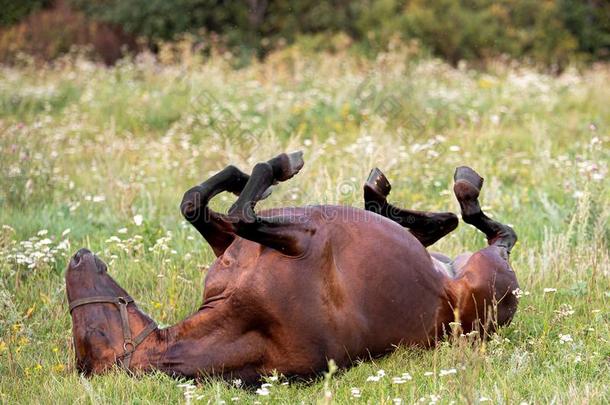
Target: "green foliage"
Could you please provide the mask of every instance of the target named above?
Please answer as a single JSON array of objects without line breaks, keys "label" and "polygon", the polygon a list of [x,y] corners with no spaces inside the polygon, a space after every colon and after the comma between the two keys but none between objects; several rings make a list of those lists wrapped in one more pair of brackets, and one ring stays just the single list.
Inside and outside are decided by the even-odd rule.
[{"label": "green foliage", "polygon": [[16,23],[33,12],[41,8],[49,6],[52,2],[52,0],[21,0],[17,1],[13,0],[0,0],[0,27],[4,26],[8,26]]},{"label": "green foliage", "polygon": [[73,5],[100,20],[117,24],[121,26],[128,32],[141,35],[151,40],[164,40],[173,39],[179,34],[204,28],[216,32],[229,32],[235,27],[246,28],[246,22],[242,13],[243,6],[237,7],[236,2],[225,2],[218,0],[177,0],[173,1],[157,0],[135,0],[131,1],[113,0],[96,1],[82,0],[72,0]]},{"label": "green foliage", "polygon": [[198,33],[202,30],[223,34],[232,49],[242,52],[246,49],[257,49],[261,55],[279,43],[295,41],[300,36],[345,32],[375,53],[385,48],[396,37],[418,40],[435,53],[454,64],[461,60],[479,60],[504,54],[517,58],[530,58],[543,64],[561,69],[569,62],[585,57],[591,59],[607,57],[610,44],[610,5],[602,0],[586,2],[571,0],[431,0],[288,1],[271,1],[255,0],[236,2],[227,2],[216,0],[182,0],[169,2],[161,0],[139,0],[127,2],[116,0],[97,1],[73,0],[74,4],[96,18],[118,24],[130,32],[144,36],[151,41],[172,39],[184,32]]},{"label": "green foliage", "polygon": [[580,51],[588,54],[593,58],[610,58],[610,3],[604,0],[591,0],[587,1],[575,0],[559,0],[559,8],[562,19],[567,30],[577,39]]}]

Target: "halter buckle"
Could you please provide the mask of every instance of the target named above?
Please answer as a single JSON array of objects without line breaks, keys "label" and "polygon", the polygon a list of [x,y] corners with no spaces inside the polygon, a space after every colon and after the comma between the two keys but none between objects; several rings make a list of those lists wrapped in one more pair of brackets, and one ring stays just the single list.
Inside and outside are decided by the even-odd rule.
[{"label": "halter buckle", "polygon": [[125,353],[122,355],[126,355],[131,353],[134,352],[136,347],[133,341],[129,340],[123,343],[123,348]]}]

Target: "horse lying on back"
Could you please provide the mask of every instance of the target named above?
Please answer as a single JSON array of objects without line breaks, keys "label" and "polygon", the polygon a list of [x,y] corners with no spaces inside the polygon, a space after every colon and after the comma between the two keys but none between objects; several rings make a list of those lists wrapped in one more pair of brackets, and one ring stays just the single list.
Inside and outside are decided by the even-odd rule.
[{"label": "horse lying on back", "polygon": [[[78,370],[87,374],[102,372],[117,364],[130,371],[161,370],[169,374],[190,377],[217,375],[251,381],[275,371],[288,376],[307,376],[326,370],[328,358],[345,367],[357,359],[381,355],[400,345],[432,346],[449,331],[449,323],[459,321],[463,331],[480,330],[485,332],[510,322],[517,308],[517,298],[512,293],[519,285],[509,263],[509,253],[516,241],[514,230],[485,216],[477,200],[484,180],[469,167],[459,167],[454,174],[454,191],[462,211],[462,219],[486,234],[488,246],[473,254],[462,254],[453,261],[442,255],[429,253],[425,248],[456,228],[459,220],[453,213],[433,213],[400,209],[386,202],[391,186],[379,169],[374,169],[364,186],[365,210],[351,207],[326,205],[255,212],[255,204],[269,194],[269,186],[292,178],[303,167],[302,153],[284,154],[254,167],[250,177],[231,165],[185,193],[181,206],[182,213],[211,246],[217,258],[206,275],[202,307],[184,321],[167,328],[160,328],[134,304],[133,300],[107,273],[105,263],[86,249],[79,250],[70,261],[66,275],[67,292],[73,324],[73,334]],[[226,215],[211,211],[207,202],[224,190],[240,196]]]}]

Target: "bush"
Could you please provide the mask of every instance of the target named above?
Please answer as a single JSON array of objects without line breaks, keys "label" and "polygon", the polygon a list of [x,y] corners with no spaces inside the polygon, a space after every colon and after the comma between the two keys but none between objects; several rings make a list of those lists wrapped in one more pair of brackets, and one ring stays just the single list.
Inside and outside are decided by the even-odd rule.
[{"label": "bush", "polygon": [[[610,3],[604,0],[461,0],[302,0],[297,2],[289,0],[247,0],[230,2],[219,0],[68,0],[70,5],[83,12],[93,21],[92,25],[102,22],[121,27],[125,32],[144,38],[153,49],[162,41],[171,41],[189,34],[202,38],[196,42],[207,42],[201,49],[209,49],[210,39],[217,33],[222,39],[213,41],[227,46],[245,62],[254,54],[262,56],[279,45],[312,36],[314,41],[332,37],[339,33],[347,33],[361,50],[371,55],[383,50],[398,37],[408,42],[415,39],[435,54],[455,64],[461,60],[484,60],[502,55],[530,60],[559,69],[571,61],[608,59],[610,46]],[[19,16],[47,3],[43,0],[31,0],[24,3],[22,8],[13,5],[10,15]],[[51,31],[53,35],[58,35],[62,44],[72,41],[70,34]]]},{"label": "bush", "polygon": [[73,46],[89,46],[93,52],[94,56],[100,58],[106,63],[112,63],[121,57],[123,53],[123,48],[135,49],[135,41],[129,36],[125,35],[121,29],[104,23],[91,21],[82,13],[70,9],[60,1],[55,7],[35,12],[24,19],[19,24],[0,30],[0,61],[7,63],[13,62],[21,52],[45,60],[51,60],[70,51]]},{"label": "bush", "polygon": [[51,5],[51,0],[21,0],[17,1],[13,0],[0,0],[0,10],[3,10],[0,14],[0,27],[14,24],[26,17],[34,11]]},{"label": "bush", "polygon": [[438,0],[432,1],[412,0],[406,9],[403,28],[407,36],[420,39],[424,45],[454,64],[463,59],[483,59],[505,54],[518,58],[529,57],[550,66],[564,66],[572,56],[577,57],[578,44],[576,40],[563,24],[557,2],[550,1],[526,0],[503,0],[498,2],[487,0]]}]

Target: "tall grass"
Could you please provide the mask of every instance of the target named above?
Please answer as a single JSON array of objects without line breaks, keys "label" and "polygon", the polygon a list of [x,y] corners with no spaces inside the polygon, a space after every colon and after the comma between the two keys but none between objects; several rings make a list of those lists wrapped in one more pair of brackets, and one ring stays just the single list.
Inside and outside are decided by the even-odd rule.
[{"label": "tall grass", "polygon": [[[609,151],[610,98],[607,89],[610,73],[607,65],[553,77],[515,66],[494,65],[487,73],[453,68],[435,60],[411,60],[399,49],[372,62],[341,54],[306,56],[289,49],[247,68],[234,71],[220,55],[205,64],[163,65],[145,57],[106,69],[78,59],[42,69],[26,66],[0,70],[0,401],[58,403],[190,402],[369,403],[608,403],[610,362]],[[269,395],[243,390],[223,381],[209,380],[195,386],[158,374],[132,378],[119,371],[86,380],[75,372],[63,274],[69,255],[86,245],[109,263],[111,275],[135,297],[141,307],[162,325],[178,322],[200,304],[204,273],[213,260],[212,251],[179,214],[178,205],[183,192],[231,162],[247,171],[256,162],[294,148],[305,150],[306,166],[298,176],[277,188],[261,207],[330,203],[362,206],[361,184],[371,167],[380,166],[393,182],[392,201],[414,209],[458,211],[450,190],[453,168],[464,163],[476,168],[486,179],[481,201],[488,213],[515,227],[520,239],[511,258],[521,284],[521,304],[513,323],[488,342],[468,342],[466,338],[442,344],[434,350],[398,349],[396,353],[308,383],[270,379]],[[431,249],[452,255],[484,246],[483,235],[464,224]],[[226,209],[234,197],[222,195],[213,202],[217,209]]]}]

